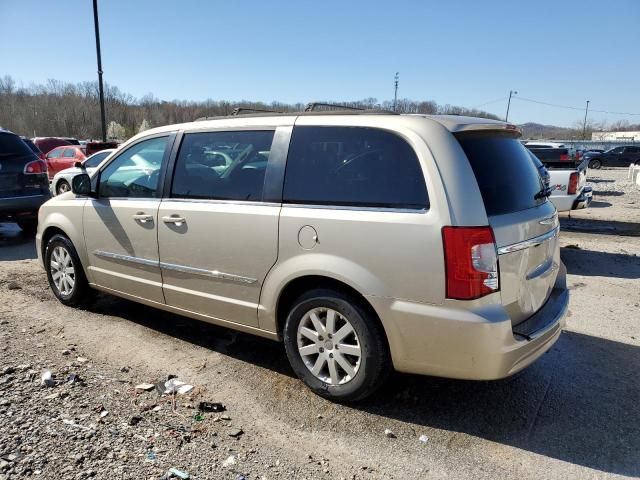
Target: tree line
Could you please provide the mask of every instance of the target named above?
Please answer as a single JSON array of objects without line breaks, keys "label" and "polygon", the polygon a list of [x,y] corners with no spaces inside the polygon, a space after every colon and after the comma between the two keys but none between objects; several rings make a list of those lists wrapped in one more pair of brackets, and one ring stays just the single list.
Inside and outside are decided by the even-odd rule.
[{"label": "tree line", "polygon": [[[9,75],[0,78],[0,126],[24,136],[65,136],[83,139],[97,139],[101,137],[100,111],[98,82],[69,83],[51,79],[45,83],[22,87]],[[229,115],[237,107],[288,112],[304,111],[305,103],[292,104],[279,102],[268,103],[248,101],[207,100],[201,101],[161,100],[150,94],[138,99],[122,91],[116,86],[106,84],[104,89],[106,116],[109,136],[123,140],[145,129],[163,125],[193,121],[199,118]],[[440,105],[433,101],[419,101],[403,98],[397,100],[396,111],[402,113],[443,114],[468,115],[496,119],[500,118],[484,111],[446,104]],[[379,101],[375,98],[367,98],[362,100],[346,102],[326,102],[367,109],[393,110],[393,101]]]}]

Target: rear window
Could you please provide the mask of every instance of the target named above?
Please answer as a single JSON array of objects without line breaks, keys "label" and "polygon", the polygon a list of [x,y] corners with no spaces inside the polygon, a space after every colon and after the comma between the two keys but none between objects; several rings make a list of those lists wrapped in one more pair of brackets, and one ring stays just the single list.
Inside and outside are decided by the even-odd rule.
[{"label": "rear window", "polygon": [[473,170],[484,201],[486,211],[489,216],[511,213],[534,207],[545,202],[547,198],[536,199],[536,194],[542,190],[543,184],[535,165],[527,149],[515,138],[509,134],[469,132],[455,135],[468,158]]},{"label": "rear window", "polygon": [[19,155],[31,155],[32,153],[31,149],[27,145],[20,137],[14,134],[8,133],[0,133],[0,156]]},{"label": "rear window", "polygon": [[287,159],[283,199],[287,203],[380,208],[426,209],[429,205],[424,177],[416,153],[406,141],[394,133],[374,128],[354,127],[323,127],[301,126],[294,129]]}]

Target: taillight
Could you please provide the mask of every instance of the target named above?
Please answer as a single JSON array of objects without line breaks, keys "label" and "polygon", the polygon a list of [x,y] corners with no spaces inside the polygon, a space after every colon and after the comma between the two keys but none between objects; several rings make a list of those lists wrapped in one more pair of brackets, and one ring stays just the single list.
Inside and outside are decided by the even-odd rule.
[{"label": "taillight", "polygon": [[26,164],[23,170],[24,174],[46,174],[48,171],[46,162],[40,160],[36,160]]},{"label": "taillight", "polygon": [[567,193],[570,195],[574,194],[578,193],[577,192],[579,181],[579,172],[574,172],[570,174]]},{"label": "taillight", "polygon": [[562,153],[564,154],[560,154],[560,161],[569,161],[569,156],[570,155]]},{"label": "taillight", "polygon": [[497,249],[492,229],[488,226],[478,227],[459,227],[447,226],[442,229],[445,258],[446,274],[446,297],[452,299],[467,300],[479,298],[499,290]]}]

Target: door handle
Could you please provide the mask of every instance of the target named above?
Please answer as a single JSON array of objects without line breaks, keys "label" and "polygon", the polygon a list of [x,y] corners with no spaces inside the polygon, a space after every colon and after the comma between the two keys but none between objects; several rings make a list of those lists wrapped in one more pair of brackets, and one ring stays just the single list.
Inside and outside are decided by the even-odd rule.
[{"label": "door handle", "polygon": [[171,215],[173,216],[166,216],[162,217],[163,222],[166,223],[172,223],[176,225],[176,226],[180,226],[186,222],[185,218],[179,216],[175,216]]},{"label": "door handle", "polygon": [[139,213],[132,215],[133,219],[141,223],[152,222],[153,220],[153,216],[151,215],[146,214],[142,212],[139,212]]}]

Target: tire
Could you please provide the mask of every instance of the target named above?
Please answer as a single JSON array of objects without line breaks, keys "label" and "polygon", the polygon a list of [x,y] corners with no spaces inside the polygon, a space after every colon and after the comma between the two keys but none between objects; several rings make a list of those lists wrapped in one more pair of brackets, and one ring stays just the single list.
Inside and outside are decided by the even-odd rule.
[{"label": "tire", "polygon": [[21,220],[17,222],[18,226],[21,228],[24,233],[28,235],[32,235],[36,233],[37,229],[38,222],[37,219],[31,219],[27,220]]},{"label": "tire", "polygon": [[[384,384],[392,369],[389,350],[384,332],[377,319],[364,308],[359,301],[337,291],[326,289],[315,289],[304,294],[296,300],[288,314],[284,329],[284,343],[288,359],[297,376],[315,393],[330,400],[341,402],[352,402],[361,400],[371,395]],[[334,320],[335,328],[327,327],[330,315]],[[319,360],[321,367],[317,373],[311,372]],[[303,355],[299,348],[305,348],[309,355]],[[303,327],[308,329],[305,335],[301,333]],[[320,328],[313,326],[320,322]],[[348,347],[350,353],[344,353]],[[338,339],[338,334],[344,337]]]},{"label": "tire", "polygon": [[594,159],[589,161],[588,168],[595,169],[599,169],[602,167],[602,163],[600,159]]},{"label": "tire", "polygon": [[67,192],[71,190],[71,188],[69,184],[66,180],[61,180],[57,183],[56,188],[56,195],[59,195]]},{"label": "tire", "polygon": [[[65,305],[75,307],[81,306],[87,303],[92,297],[93,290],[90,288],[76,250],[71,241],[65,235],[57,234],[51,238],[47,244],[45,254],[45,267],[49,284],[52,291],[58,300]],[[54,273],[63,273],[66,279],[60,280],[60,276],[54,279]],[[74,270],[71,272],[67,270],[70,266]],[[66,270],[62,270],[66,264]]]}]

